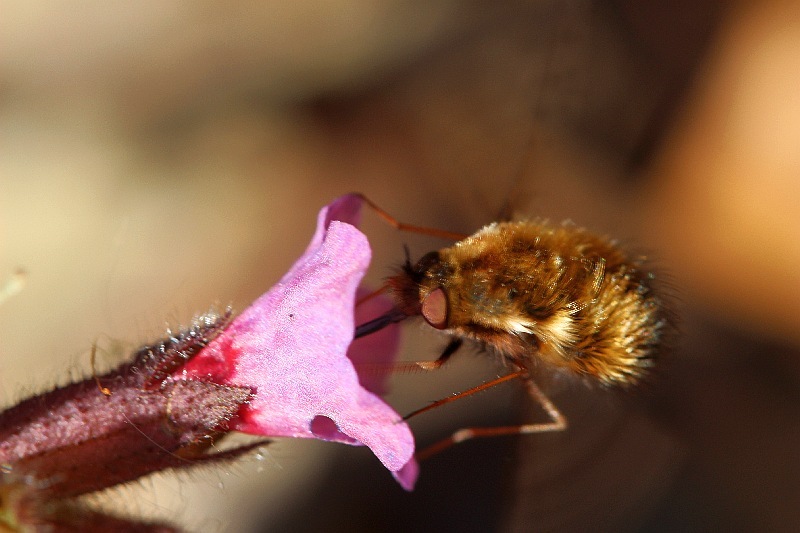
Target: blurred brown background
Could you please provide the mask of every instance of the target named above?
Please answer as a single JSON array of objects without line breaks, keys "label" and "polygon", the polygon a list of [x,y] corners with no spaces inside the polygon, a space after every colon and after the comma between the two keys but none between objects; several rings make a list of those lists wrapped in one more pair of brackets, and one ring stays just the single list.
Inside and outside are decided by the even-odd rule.
[{"label": "blurred brown background", "polygon": [[[2,2],[0,28],[0,280],[22,267],[29,273],[25,290],[0,306],[0,393],[5,404],[88,371],[88,347],[99,338],[104,368],[117,363],[126,352],[217,302],[242,308],[278,279],[308,243],[318,209],[340,194],[361,190],[403,221],[470,233],[510,204],[522,215],[575,222],[649,252],[671,280],[682,332],[655,380],[636,394],[616,395],[554,377],[544,385],[573,424],[565,433],[518,439],[495,439],[463,445],[425,462],[416,492],[406,495],[366,450],[317,442],[280,441],[256,456],[228,467],[149,479],[101,498],[135,516],[175,519],[193,531],[390,531],[413,530],[512,531],[795,531],[800,525],[800,217],[795,203],[800,195],[800,10],[793,1],[718,2],[551,1],[502,3],[442,0],[268,3],[235,7],[205,2],[82,3]],[[422,416],[411,424],[423,445],[467,424],[493,425],[542,416],[510,385]],[[391,401],[402,413],[501,372],[481,354],[465,353],[438,374],[397,376]],[[391,231],[367,213],[364,226],[374,245],[373,284],[402,259],[403,242],[418,256],[443,242]],[[444,340],[408,324],[405,359],[434,358]]]}]

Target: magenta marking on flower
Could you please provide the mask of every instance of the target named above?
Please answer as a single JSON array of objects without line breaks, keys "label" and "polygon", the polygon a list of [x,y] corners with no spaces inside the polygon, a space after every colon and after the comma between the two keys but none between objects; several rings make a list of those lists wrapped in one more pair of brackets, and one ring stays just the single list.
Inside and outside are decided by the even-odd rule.
[{"label": "magenta marking on flower", "polygon": [[[367,238],[354,226],[358,221],[362,200],[354,194],[337,199],[319,213],[317,230],[307,250],[280,281],[231,322],[227,329],[184,367],[178,376],[189,379],[210,380],[220,384],[250,387],[256,395],[231,423],[231,429],[257,435],[315,438],[368,446],[389,470],[401,476],[403,486],[410,489],[416,477],[415,467],[409,465],[414,452],[414,441],[410,429],[398,414],[375,394],[361,385],[352,361],[347,356],[354,335],[354,311],[356,290],[369,264],[371,253]],[[360,358],[360,346],[367,349],[375,345],[361,341],[354,344],[351,356]],[[390,328],[385,339],[390,348],[396,345],[396,331]],[[381,386],[364,377],[365,384],[373,388]]]}]

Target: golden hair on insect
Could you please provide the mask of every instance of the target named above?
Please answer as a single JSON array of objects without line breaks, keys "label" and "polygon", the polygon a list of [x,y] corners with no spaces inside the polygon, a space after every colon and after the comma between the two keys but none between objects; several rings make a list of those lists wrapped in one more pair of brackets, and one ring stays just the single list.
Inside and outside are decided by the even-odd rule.
[{"label": "golden hair on insect", "polygon": [[537,221],[493,223],[449,247],[427,254],[414,265],[408,260],[401,271],[387,280],[400,311],[406,316],[420,315],[433,327],[444,331],[459,339],[470,339],[521,367],[527,366],[534,357],[579,375],[595,379],[605,385],[628,385],[637,382],[652,362],[667,323],[661,300],[652,289],[653,275],[643,270],[642,259],[630,257],[610,240],[571,226],[552,227]]}]

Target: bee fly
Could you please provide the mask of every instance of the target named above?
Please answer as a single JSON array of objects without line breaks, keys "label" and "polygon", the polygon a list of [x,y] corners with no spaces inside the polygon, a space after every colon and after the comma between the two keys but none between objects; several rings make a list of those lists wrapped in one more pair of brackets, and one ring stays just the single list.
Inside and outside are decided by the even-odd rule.
[{"label": "bee fly", "polygon": [[544,408],[551,420],[543,423],[491,428],[465,428],[418,454],[418,458],[426,458],[454,444],[475,437],[555,431],[566,429],[566,419],[534,382],[529,370],[536,360],[606,386],[629,386],[638,382],[652,364],[668,322],[661,298],[653,292],[654,275],[642,269],[644,260],[627,255],[610,240],[571,226],[555,227],[532,221],[491,223],[469,237],[400,223],[365,197],[360,197],[385,220],[395,228],[458,240],[454,245],[427,254],[414,264],[408,259],[400,271],[385,282],[395,301],[395,310],[356,328],[356,339],[409,317],[421,316],[429,325],[450,335],[452,339],[436,361],[415,363],[423,369],[440,368],[466,341],[473,341],[486,351],[497,355],[513,369],[511,373],[414,411],[407,418],[517,377],[525,382],[528,393]]}]

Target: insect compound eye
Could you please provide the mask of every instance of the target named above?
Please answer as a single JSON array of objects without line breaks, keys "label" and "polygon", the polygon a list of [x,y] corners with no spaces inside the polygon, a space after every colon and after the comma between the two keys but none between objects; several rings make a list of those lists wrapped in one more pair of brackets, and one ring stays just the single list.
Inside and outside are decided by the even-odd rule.
[{"label": "insect compound eye", "polygon": [[425,296],[421,305],[421,313],[425,320],[433,327],[437,329],[444,329],[447,327],[448,315],[448,307],[447,296],[442,288],[437,288]]},{"label": "insect compound eye", "polygon": [[434,266],[440,262],[439,252],[434,251],[428,253],[421,258],[412,269],[418,274],[424,274]]}]

